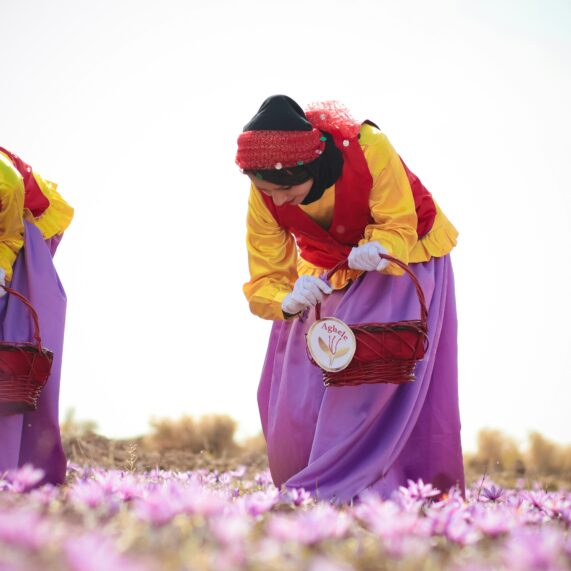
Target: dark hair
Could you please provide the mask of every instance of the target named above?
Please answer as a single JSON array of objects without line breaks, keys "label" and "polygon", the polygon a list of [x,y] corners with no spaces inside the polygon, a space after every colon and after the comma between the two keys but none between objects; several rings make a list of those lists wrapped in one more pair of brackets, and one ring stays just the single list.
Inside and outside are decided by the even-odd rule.
[{"label": "dark hair", "polygon": [[288,168],[280,169],[256,170],[252,169],[244,170],[244,174],[250,175],[257,179],[263,180],[274,184],[292,186],[301,184],[312,178],[312,174],[303,166],[297,166]]}]

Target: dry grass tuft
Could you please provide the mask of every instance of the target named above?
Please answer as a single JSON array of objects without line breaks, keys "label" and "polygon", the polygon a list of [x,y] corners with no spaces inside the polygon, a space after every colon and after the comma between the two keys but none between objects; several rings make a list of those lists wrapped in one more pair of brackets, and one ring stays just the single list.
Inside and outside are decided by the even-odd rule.
[{"label": "dry grass tuft", "polygon": [[214,455],[227,455],[237,452],[237,445],[234,438],[237,427],[237,421],[226,415],[208,415],[198,419],[188,416],[184,416],[178,420],[166,419],[151,419],[152,433],[144,438],[144,443],[147,448],[157,451],[176,450],[184,450],[198,453],[205,451]]},{"label": "dry grass tuft", "polygon": [[[71,461],[81,464],[98,465],[105,468],[116,468],[130,471],[151,469],[157,467],[167,470],[191,470],[201,468],[224,470],[233,468],[240,464],[245,465],[249,474],[267,468],[267,452],[265,440],[262,432],[239,443],[234,440],[238,422],[226,415],[209,415],[197,419],[189,416],[184,416],[178,420],[164,419],[151,420],[152,433],[138,438],[120,440],[108,439],[94,433],[95,423],[78,422],[71,410],[62,424],[62,435],[66,453]],[[513,487],[519,479],[527,486],[536,480],[547,489],[571,488],[571,446],[554,443],[535,431],[529,435],[527,446],[522,447],[511,437],[496,429],[484,429],[479,432],[476,452],[464,454],[467,484],[471,484],[482,479],[482,473],[502,486]]]},{"label": "dry grass tuft", "polygon": [[245,465],[250,476],[267,468],[267,458],[264,437],[260,435],[250,438],[240,445],[234,440],[237,422],[225,415],[210,415],[197,419],[187,416],[177,420],[161,419],[152,421],[152,433],[138,438],[126,439],[109,439],[97,434],[91,429],[93,423],[77,422],[71,411],[62,425],[62,436],[64,448],[69,460],[78,464],[132,471],[138,470],[142,471],[157,468],[182,471],[207,468],[206,469],[223,471],[233,469],[238,465]]},{"label": "dry grass tuft", "polygon": [[531,473],[542,474],[553,474],[558,476],[571,478],[571,445],[562,445],[550,441],[537,432],[532,432],[529,436],[529,440],[525,458],[527,467]]},{"label": "dry grass tuft", "polygon": [[524,469],[523,456],[516,441],[512,438],[507,436],[497,429],[483,429],[479,431],[477,439],[477,450],[475,454],[467,455],[466,459],[472,468],[482,473],[488,470],[494,469],[500,471],[504,471],[515,472],[519,474],[524,474]]},{"label": "dry grass tuft", "polygon": [[64,419],[60,424],[60,429],[63,436],[70,437],[80,437],[89,433],[95,433],[97,430],[97,423],[93,421],[80,421],[76,419],[75,409],[71,408],[66,411]]},{"label": "dry grass tuft", "polygon": [[266,441],[264,436],[262,432],[259,432],[256,436],[250,437],[246,439],[241,443],[241,447],[245,452],[250,453],[254,455],[259,454],[267,455],[267,450]]},{"label": "dry grass tuft", "polygon": [[502,485],[511,486],[519,479],[529,483],[537,480],[549,489],[557,489],[561,487],[571,488],[571,446],[559,444],[549,440],[537,432],[530,433],[526,447],[520,447],[515,440],[496,429],[483,429],[478,434],[477,449],[476,453],[465,453],[464,458],[467,475],[467,481],[473,481],[481,475],[485,473]]}]

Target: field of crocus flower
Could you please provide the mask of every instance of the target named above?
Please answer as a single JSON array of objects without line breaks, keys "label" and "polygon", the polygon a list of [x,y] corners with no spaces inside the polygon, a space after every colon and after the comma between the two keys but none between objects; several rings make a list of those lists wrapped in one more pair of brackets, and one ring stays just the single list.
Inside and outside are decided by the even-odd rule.
[{"label": "field of crocus flower", "polygon": [[571,569],[571,492],[543,490],[538,483],[530,488],[503,489],[484,477],[469,488],[465,499],[454,489],[441,494],[423,481],[410,482],[386,502],[373,495],[364,495],[351,505],[341,507],[314,500],[306,490],[278,490],[272,485],[268,471],[253,473],[244,465],[225,471],[202,469],[175,472],[159,469],[146,471],[107,469],[69,464],[67,485],[35,487],[43,474],[30,466],[0,475],[0,571],[64,570],[77,571],[210,570],[307,570],[311,571],[382,570],[430,570],[479,571],[494,569],[525,571]]}]

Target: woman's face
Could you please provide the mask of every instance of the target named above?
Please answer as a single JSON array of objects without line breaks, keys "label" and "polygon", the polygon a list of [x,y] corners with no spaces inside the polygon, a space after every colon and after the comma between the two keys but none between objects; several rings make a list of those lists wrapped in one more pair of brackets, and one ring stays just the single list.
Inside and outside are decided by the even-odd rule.
[{"label": "woman's face", "polygon": [[284,204],[299,205],[307,196],[313,184],[313,177],[302,183],[292,186],[275,184],[259,179],[252,175],[248,175],[252,182],[258,190],[271,197],[276,206],[280,206]]}]

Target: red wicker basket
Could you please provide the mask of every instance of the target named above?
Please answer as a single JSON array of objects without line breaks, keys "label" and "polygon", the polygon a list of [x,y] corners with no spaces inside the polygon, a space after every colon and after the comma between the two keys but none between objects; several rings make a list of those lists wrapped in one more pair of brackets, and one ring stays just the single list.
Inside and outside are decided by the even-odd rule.
[{"label": "red wicker basket", "polygon": [[35,343],[23,342],[19,343],[4,341],[0,341],[0,415],[2,416],[36,410],[39,396],[49,377],[53,360],[53,353],[42,347],[37,313],[28,300],[18,292],[8,287],[3,287],[8,293],[20,299],[29,308],[34,324],[34,337]]},{"label": "red wicker basket", "polygon": [[[415,380],[414,372],[417,362],[423,358],[428,348],[428,332],[427,319],[428,315],[424,294],[416,277],[404,263],[392,256],[380,254],[381,257],[401,267],[414,283],[420,306],[420,319],[383,323],[369,323],[349,326],[355,336],[356,344],[354,356],[346,368],[336,372],[323,370],[323,378],[325,386],[342,386],[378,383],[404,384]],[[326,276],[328,280],[337,270],[347,267],[347,262],[343,261],[328,272]],[[321,320],[321,306],[316,304],[316,319]],[[310,360],[315,363],[311,355]]]}]

